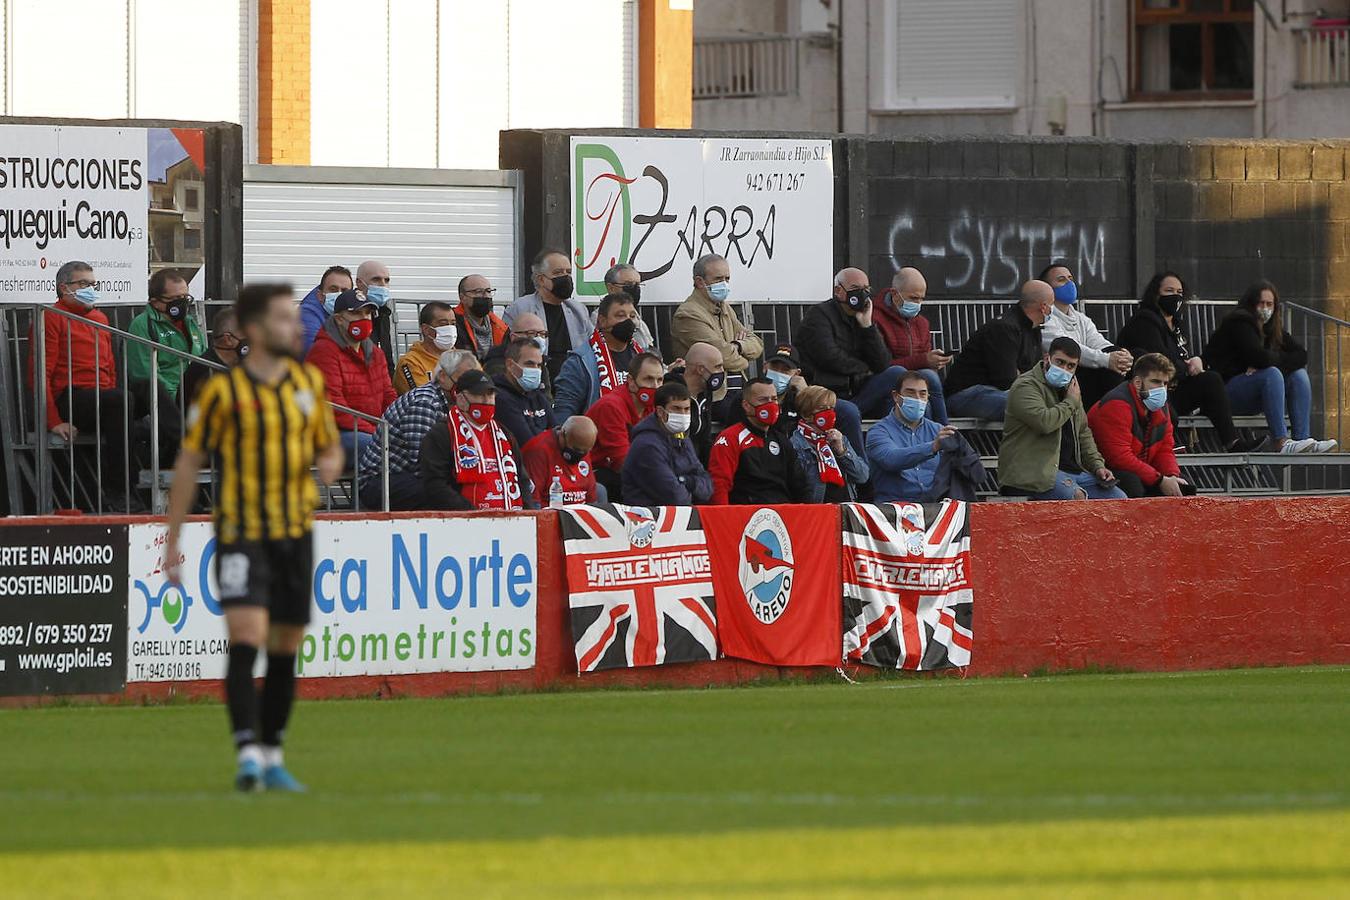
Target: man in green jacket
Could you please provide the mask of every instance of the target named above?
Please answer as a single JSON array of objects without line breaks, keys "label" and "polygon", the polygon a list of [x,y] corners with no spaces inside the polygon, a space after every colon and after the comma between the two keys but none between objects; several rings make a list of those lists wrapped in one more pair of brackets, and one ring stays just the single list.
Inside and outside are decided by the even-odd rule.
[{"label": "man in green jacket", "polygon": [[1096,447],[1082,404],[1080,388],[1075,376],[1082,348],[1072,338],[1061,336],[1052,341],[1042,361],[1017,377],[1009,390],[998,468],[1001,495],[1028,497],[1033,500],[1126,499]]},{"label": "man in green jacket", "polygon": [[[129,333],[173,349],[201,356],[205,349],[205,338],[199,325],[191,314],[192,298],[188,291],[188,283],[183,274],[174,269],[164,269],[154,273],[150,279],[148,307],[133,319],[128,328]],[[176,396],[188,361],[171,353],[159,353],[157,357],[158,380],[170,398]],[[151,347],[137,342],[128,342],[126,353],[129,378],[133,381],[148,381],[151,376]]]}]

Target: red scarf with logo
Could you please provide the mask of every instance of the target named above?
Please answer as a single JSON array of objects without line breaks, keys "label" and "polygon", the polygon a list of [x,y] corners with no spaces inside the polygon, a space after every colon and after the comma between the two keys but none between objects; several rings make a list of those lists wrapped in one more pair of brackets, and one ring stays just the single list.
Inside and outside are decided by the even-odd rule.
[{"label": "red scarf with logo", "polygon": [[[603,333],[597,328],[593,333],[590,340],[590,346],[595,355],[597,363],[597,376],[599,384],[599,396],[603,397],[613,390],[625,384],[627,380],[627,372],[617,370]],[[632,344],[635,354],[644,352],[642,347],[634,340]]]},{"label": "red scarf with logo", "polygon": [[448,418],[456,475],[461,492],[474,507],[481,510],[514,510],[524,508],[516,464],[506,432],[495,420],[479,428],[456,406],[451,405]]},{"label": "red scarf with logo", "polygon": [[818,475],[823,483],[841,486],[845,484],[844,476],[835,456],[833,449],[829,446],[828,439],[825,432],[818,431],[808,422],[803,417],[798,424],[798,429],[814,447],[818,465]]}]

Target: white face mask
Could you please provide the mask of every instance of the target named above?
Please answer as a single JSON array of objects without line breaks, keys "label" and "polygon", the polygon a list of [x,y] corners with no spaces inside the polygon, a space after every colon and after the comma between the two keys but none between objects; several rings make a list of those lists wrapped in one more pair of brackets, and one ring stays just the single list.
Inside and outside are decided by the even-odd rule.
[{"label": "white face mask", "polygon": [[1273,312],[1273,308],[1263,308],[1265,307],[1256,309],[1262,322],[1267,322],[1272,318]]},{"label": "white face mask", "polygon": [[435,335],[433,342],[437,348],[443,351],[453,349],[457,339],[457,330],[455,324],[435,326]]},{"label": "white face mask", "polygon": [[687,431],[691,422],[691,413],[668,413],[665,425],[666,429],[672,434],[679,434]]}]

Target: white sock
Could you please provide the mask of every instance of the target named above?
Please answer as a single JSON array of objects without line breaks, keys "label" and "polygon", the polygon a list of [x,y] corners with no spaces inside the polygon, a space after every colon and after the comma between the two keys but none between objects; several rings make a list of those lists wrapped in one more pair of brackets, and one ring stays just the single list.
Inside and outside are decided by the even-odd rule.
[{"label": "white sock", "polygon": [[237,755],[237,761],[240,765],[247,761],[251,761],[262,767],[264,761],[264,757],[262,749],[257,743],[249,743],[239,747]]},{"label": "white sock", "polygon": [[262,764],[268,768],[275,767],[283,765],[283,752],[281,746],[271,746],[263,745],[261,749],[261,756]]}]

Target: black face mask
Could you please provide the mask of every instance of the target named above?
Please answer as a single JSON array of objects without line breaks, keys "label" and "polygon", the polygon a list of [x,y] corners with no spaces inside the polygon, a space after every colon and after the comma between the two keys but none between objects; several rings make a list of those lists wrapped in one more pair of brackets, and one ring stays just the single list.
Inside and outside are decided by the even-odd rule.
[{"label": "black face mask", "polygon": [[864,308],[870,299],[871,295],[870,288],[857,288],[846,292],[846,301],[848,306],[855,311]]},{"label": "black face mask", "polygon": [[167,304],[164,310],[165,314],[174,322],[180,322],[186,317],[187,311],[187,301],[178,299],[165,301]]},{"label": "black face mask", "polygon": [[638,284],[627,284],[622,287],[623,293],[627,295],[632,301],[635,306],[640,302],[641,292],[641,286],[639,282]]},{"label": "black face mask", "polygon": [[470,307],[470,312],[475,316],[479,318],[485,317],[492,310],[493,304],[492,298],[488,297],[476,297],[471,300]]},{"label": "black face mask", "polygon": [[570,298],[573,293],[573,281],[571,275],[561,275],[552,278],[551,285],[551,292],[560,299],[564,300]]},{"label": "black face mask", "polygon": [[628,319],[615,324],[610,330],[612,337],[617,340],[626,343],[631,341],[636,331],[636,320]]},{"label": "black face mask", "polygon": [[576,450],[565,445],[560,445],[560,454],[565,462],[569,465],[575,465],[585,458],[587,454]]},{"label": "black face mask", "polygon": [[1158,299],[1158,304],[1161,310],[1168,315],[1175,317],[1177,314],[1183,301],[1182,295],[1160,295]]},{"label": "black face mask", "polygon": [[722,387],[726,379],[726,372],[716,372],[710,374],[706,380],[707,387],[709,391],[714,393]]}]

